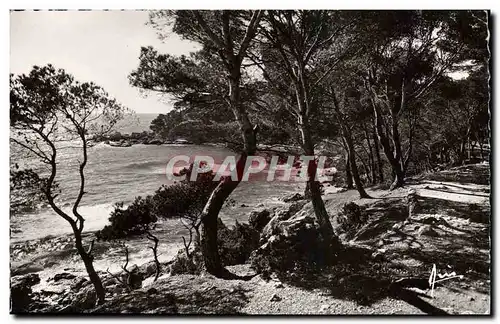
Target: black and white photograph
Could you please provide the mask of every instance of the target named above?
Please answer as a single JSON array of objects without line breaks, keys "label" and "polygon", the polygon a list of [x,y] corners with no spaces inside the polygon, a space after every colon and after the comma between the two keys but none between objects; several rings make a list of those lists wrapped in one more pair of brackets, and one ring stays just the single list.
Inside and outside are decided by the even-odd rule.
[{"label": "black and white photograph", "polygon": [[29,315],[112,315],[203,316],[215,315],[432,316],[492,316],[492,108],[492,13],[488,10],[212,9],[71,10],[55,9],[9,9],[9,143],[9,251],[10,313],[13,318]]}]

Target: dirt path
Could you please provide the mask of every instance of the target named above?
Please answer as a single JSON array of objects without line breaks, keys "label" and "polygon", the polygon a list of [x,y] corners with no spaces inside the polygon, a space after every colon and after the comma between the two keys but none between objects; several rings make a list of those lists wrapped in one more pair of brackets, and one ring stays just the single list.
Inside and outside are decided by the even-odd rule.
[{"label": "dirt path", "polygon": [[[324,198],[330,215],[335,215],[346,202],[352,201],[368,207],[372,214],[366,226],[360,229],[348,244],[353,247],[369,248],[381,261],[377,264],[371,263],[363,265],[359,262],[345,273],[338,269],[332,269],[334,279],[327,281],[323,288],[319,283],[313,290],[275,281],[266,282],[261,279],[256,279],[250,300],[241,311],[251,314],[441,314],[490,314],[490,277],[489,273],[490,255],[490,218],[489,185],[463,181],[445,181],[460,178],[460,170],[451,172],[447,171],[416,181],[410,180],[407,187],[390,192],[383,190],[367,190],[377,200],[357,199],[356,191],[328,194]],[[408,286],[396,293],[389,292],[378,294],[354,287],[356,281],[367,281],[362,285],[369,285],[399,278],[419,278],[420,283],[427,281],[431,271],[434,264],[439,275],[455,273],[464,277],[444,281],[436,285],[431,297],[431,289]],[[415,192],[418,198],[417,207],[409,218],[405,198],[409,192]],[[488,166],[480,165],[475,169],[467,167],[467,174],[484,171]],[[402,207],[403,213],[401,218],[392,215],[391,211]],[[330,282],[334,287],[327,287]]]}]

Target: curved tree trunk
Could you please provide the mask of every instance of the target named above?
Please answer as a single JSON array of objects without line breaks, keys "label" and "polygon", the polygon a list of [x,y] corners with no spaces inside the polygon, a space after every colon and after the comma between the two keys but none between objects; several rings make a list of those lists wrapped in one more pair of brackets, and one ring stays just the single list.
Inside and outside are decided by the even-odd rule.
[{"label": "curved tree trunk", "polygon": [[397,167],[393,169],[394,173],[394,178],[393,182],[390,187],[390,190],[394,190],[394,189],[402,187],[404,184],[404,178],[405,176],[403,171],[401,167]]},{"label": "curved tree trunk", "polygon": [[363,187],[362,183],[359,177],[359,173],[357,168],[355,154],[354,146],[351,133],[345,117],[341,109],[339,101],[332,87],[332,97],[334,105],[337,115],[337,119],[341,127],[341,133],[345,148],[347,149],[347,153],[350,166],[351,173],[360,196],[360,198],[371,198],[366,192]]},{"label": "curved tree trunk", "polygon": [[208,272],[220,277],[226,277],[230,274],[221,264],[218,252],[217,237],[217,222],[218,216],[224,202],[238,185],[248,156],[254,154],[256,150],[256,128],[252,127],[246,109],[241,105],[240,86],[242,61],[252,40],[255,36],[263,11],[259,10],[254,11],[247,27],[243,38],[237,47],[233,37],[234,33],[231,29],[231,11],[224,10],[221,17],[222,27],[222,36],[218,30],[211,29],[198,10],[194,12],[200,26],[213,43],[217,46],[228,74],[229,90],[229,105],[239,126],[244,145],[244,150],[237,163],[238,180],[234,181],[229,178],[222,180],[213,192],[207,202],[201,215],[202,231],[201,248],[205,265]]},{"label": "curved tree trunk", "polygon": [[98,304],[101,304],[105,302],[105,290],[99,277],[93,266],[93,257],[92,255],[93,241],[88,251],[85,251],[81,234],[84,227],[84,219],[77,211],[78,205],[84,194],[85,183],[84,170],[87,161],[86,142],[85,133],[82,133],[84,161],[80,165],[79,171],[80,175],[80,188],[78,196],[73,208],[73,212],[77,218],[77,220],[72,218],[58,207],[54,202],[55,197],[52,193],[54,182],[57,172],[57,165],[56,161],[57,151],[55,145],[48,138],[44,138],[51,149],[51,157],[50,162],[51,170],[51,174],[46,184],[45,195],[50,206],[57,214],[68,222],[72,228],[75,239],[75,246],[80,256],[81,257],[90,280],[94,287],[96,294]]},{"label": "curved tree trunk", "polygon": [[220,257],[218,252],[217,235],[217,222],[220,211],[225,201],[238,185],[241,179],[247,159],[247,154],[243,153],[238,160],[236,166],[237,180],[232,180],[231,177],[225,177],[218,185],[212,193],[204,208],[201,215],[202,229],[201,249],[205,266],[207,271],[208,272],[218,277],[224,278],[228,277],[229,273],[222,265],[220,261]]},{"label": "curved tree trunk", "polygon": [[201,249],[206,269],[209,273],[222,278],[228,278],[232,275],[222,266],[218,252],[217,235],[217,220],[221,209],[225,201],[238,185],[243,175],[248,155],[254,155],[256,148],[256,128],[253,129],[247,114],[240,102],[240,89],[239,85],[240,79],[239,67],[238,70],[233,72],[230,79],[230,96],[231,108],[239,125],[244,144],[244,150],[237,162],[236,168],[237,176],[237,180],[233,180],[229,177],[224,178],[215,189],[207,202],[201,215],[202,229]]}]

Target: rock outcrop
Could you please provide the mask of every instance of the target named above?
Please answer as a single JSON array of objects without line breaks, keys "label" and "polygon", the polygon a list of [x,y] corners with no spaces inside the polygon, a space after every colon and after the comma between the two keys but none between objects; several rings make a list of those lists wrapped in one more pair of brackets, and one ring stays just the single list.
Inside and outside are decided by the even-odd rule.
[{"label": "rock outcrop", "polygon": [[40,277],[36,274],[26,274],[28,275],[15,276],[11,278],[11,313],[23,313],[28,312],[28,308],[33,300],[33,294],[32,287],[40,282]]},{"label": "rock outcrop", "polygon": [[299,193],[295,193],[288,195],[281,198],[282,201],[285,202],[294,202],[298,201],[303,200],[305,199],[304,195],[303,195]]},{"label": "rock outcrop", "polygon": [[252,252],[250,259],[252,267],[258,272],[266,276],[273,272],[282,273],[304,269],[309,269],[327,264],[333,255],[331,249],[333,242],[332,238],[324,238],[314,215],[310,215],[307,211],[300,211],[308,201],[301,201],[294,203],[287,208],[277,210],[272,218],[262,231],[260,238],[260,247],[256,250]]},{"label": "rock outcrop", "polygon": [[283,221],[287,220],[294,215],[304,207],[307,203],[307,201],[301,201],[295,202],[290,205],[286,207],[275,210],[274,214],[264,227],[261,232],[260,239],[260,244],[262,244],[270,238],[274,233],[279,224]]},{"label": "rock outcrop", "polygon": [[255,210],[250,213],[249,218],[249,224],[256,230],[260,232],[267,224],[271,219],[272,215],[271,214],[272,210],[271,212],[269,209],[262,209],[258,210]]}]

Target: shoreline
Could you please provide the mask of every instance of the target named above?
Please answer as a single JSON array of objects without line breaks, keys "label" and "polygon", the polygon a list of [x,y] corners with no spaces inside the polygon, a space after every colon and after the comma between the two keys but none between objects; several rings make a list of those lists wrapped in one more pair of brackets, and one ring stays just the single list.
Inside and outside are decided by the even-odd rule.
[{"label": "shoreline", "polygon": [[[67,222],[61,219],[66,233],[58,234],[48,234],[42,237],[10,240],[10,253],[11,273],[27,274],[39,269],[42,272],[53,272],[53,267],[46,269],[39,265],[52,258],[68,257],[69,251],[74,250],[71,228]],[[270,209],[289,204],[282,200],[283,198],[304,191],[296,189],[292,192],[284,190],[276,197],[269,197],[263,201],[247,201],[235,196],[236,200],[232,206],[225,206],[219,217],[227,227],[233,227],[235,222],[248,223],[248,216],[253,210]],[[102,247],[102,254],[96,256],[95,268],[104,272],[105,266],[99,265],[99,260],[107,260],[107,263],[120,262],[124,256],[117,251],[117,246],[123,241],[130,248],[130,261],[132,265],[141,259],[145,264],[153,259],[145,257],[143,252],[148,250],[149,241],[142,235],[129,237],[124,240],[97,241],[95,242],[96,248]],[[177,218],[172,219],[161,219],[156,223],[155,234],[160,241],[159,249],[164,255],[161,261],[166,262],[171,260],[183,246],[181,237],[188,234],[183,232],[184,228]],[[88,245],[95,236],[95,232],[103,227],[83,231],[84,241]],[[83,271],[83,263],[78,260],[81,264],[78,268]],[[106,254],[107,249],[112,249],[111,254]],[[241,216],[235,217],[235,211]],[[60,266],[58,272],[65,267]],[[75,252],[72,257],[77,257]],[[121,269],[117,265],[116,270]],[[93,206],[84,206],[88,208]]]}]

